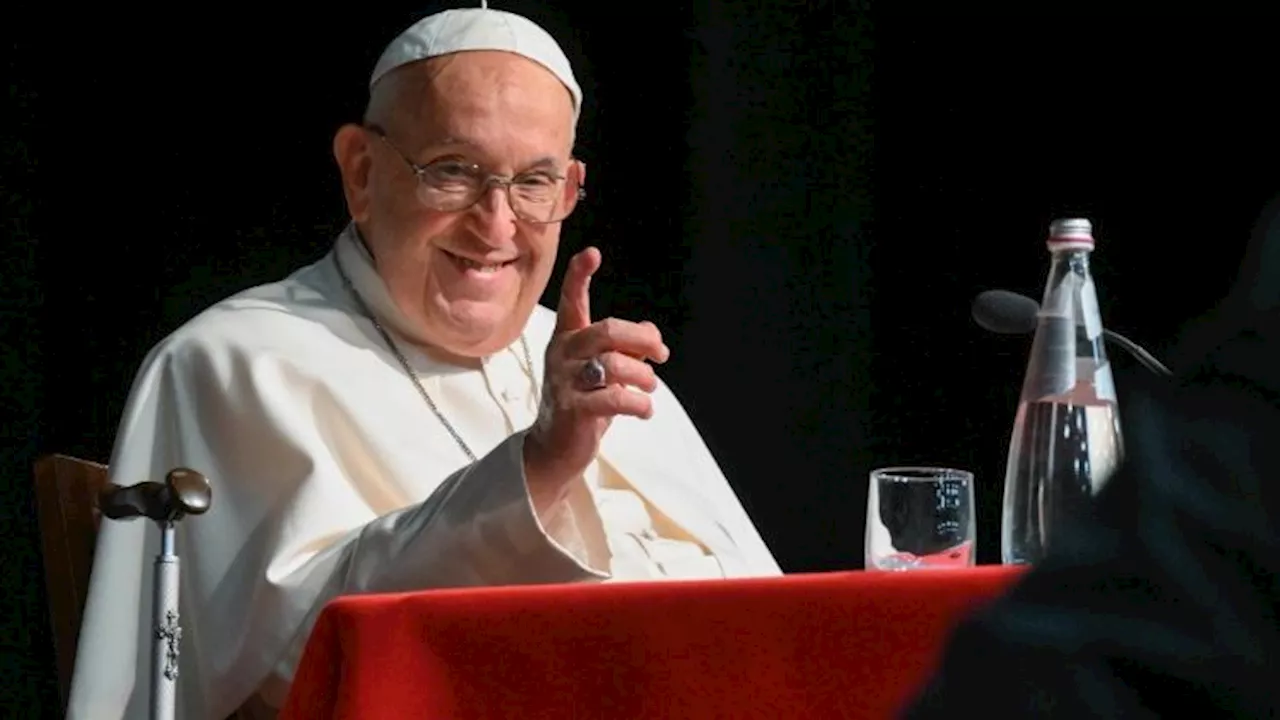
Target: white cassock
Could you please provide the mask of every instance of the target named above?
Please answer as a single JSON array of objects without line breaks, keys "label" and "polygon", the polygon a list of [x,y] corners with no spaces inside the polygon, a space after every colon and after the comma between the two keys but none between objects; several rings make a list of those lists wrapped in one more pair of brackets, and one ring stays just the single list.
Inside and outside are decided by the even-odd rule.
[{"label": "white cassock", "polygon": [[[309,631],[324,603],[338,595],[442,587],[614,580],[778,575],[782,572],[679,402],[664,384],[653,395],[653,419],[615,418],[598,458],[555,514],[538,519],[523,480],[522,440],[536,413],[534,378],[539,378],[556,315],[539,305],[525,332],[534,367],[529,370],[519,341],[472,370],[444,364],[421,353],[354,233],[348,228],[324,258],[285,279],[240,293],[211,307],[161,342],[145,359],[128,401],[109,466],[113,483],[161,480],[172,467],[185,466],[206,474],[214,488],[211,510],[178,523],[182,629],[178,718],[220,720],[242,708],[247,716],[269,716],[283,701]],[[145,718],[149,699],[152,564],[160,542],[151,522],[103,520],[79,643],[68,718]],[[442,413],[479,459],[473,464],[428,405],[341,281],[336,259],[393,337]]]}]

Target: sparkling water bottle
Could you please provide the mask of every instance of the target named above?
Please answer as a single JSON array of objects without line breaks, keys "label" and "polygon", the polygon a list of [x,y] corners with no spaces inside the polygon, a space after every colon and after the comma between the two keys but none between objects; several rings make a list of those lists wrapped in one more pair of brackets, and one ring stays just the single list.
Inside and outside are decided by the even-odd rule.
[{"label": "sparkling water bottle", "polygon": [[1083,508],[1110,478],[1122,460],[1123,444],[1112,372],[1106,353],[1096,291],[1088,264],[1094,243],[1091,223],[1085,219],[1060,219],[1051,223],[1047,246],[1051,256],[1051,265],[1015,419],[1007,462],[1002,513],[1002,557],[1004,564],[1034,564],[1043,558],[1060,528]]}]

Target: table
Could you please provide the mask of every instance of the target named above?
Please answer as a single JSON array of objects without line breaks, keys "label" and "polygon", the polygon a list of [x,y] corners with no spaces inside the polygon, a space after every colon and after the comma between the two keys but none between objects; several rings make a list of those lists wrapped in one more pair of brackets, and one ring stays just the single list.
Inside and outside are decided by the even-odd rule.
[{"label": "table", "polygon": [[474,588],[342,597],[330,602],[317,620],[297,672],[281,720],[412,718],[587,718],[594,719],[702,718],[767,719],[891,717],[926,679],[951,628],[960,617],[1005,590],[1021,572],[1019,568],[994,566],[892,573],[852,571],[727,580]]}]

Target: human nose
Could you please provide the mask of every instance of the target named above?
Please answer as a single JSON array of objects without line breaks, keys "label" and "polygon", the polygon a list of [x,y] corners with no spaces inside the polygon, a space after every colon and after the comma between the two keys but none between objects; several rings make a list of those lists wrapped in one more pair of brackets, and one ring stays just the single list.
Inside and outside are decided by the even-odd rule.
[{"label": "human nose", "polygon": [[517,217],[513,208],[510,192],[510,182],[499,178],[490,178],[482,192],[480,200],[474,207],[478,210],[478,219],[484,231],[484,235],[494,240],[507,240],[514,234]]}]

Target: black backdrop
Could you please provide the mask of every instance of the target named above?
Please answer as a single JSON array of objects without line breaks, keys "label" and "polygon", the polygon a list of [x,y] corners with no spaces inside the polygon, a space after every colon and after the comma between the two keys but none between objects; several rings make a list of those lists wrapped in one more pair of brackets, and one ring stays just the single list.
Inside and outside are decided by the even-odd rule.
[{"label": "black backdrop", "polygon": [[[894,15],[846,2],[775,3],[714,0],[673,7],[546,4],[511,1],[494,5],[529,14],[563,40],[588,97],[580,146],[589,167],[589,202],[565,227],[563,257],[589,242],[603,247],[606,265],[592,288],[596,313],[655,320],[666,332],[674,357],[663,373],[684,401],[787,572],[860,567],[866,476],[876,464],[942,462],[975,470],[979,478],[980,561],[998,559],[998,506],[1005,448],[1028,342],[985,335],[967,317],[971,296],[994,285],[1039,295],[1047,264],[1042,238],[1053,216],[1084,214],[1097,224],[1096,274],[1106,323],[1168,353],[1183,325],[1227,292],[1255,214],[1279,186],[1280,123],[1266,92],[1277,71],[1261,14],[1165,11],[1163,15],[1051,10]],[[0,709],[49,714],[56,703],[30,477],[38,453],[60,451],[105,461],[131,378],[147,348],[203,307],[233,291],[278,277],[324,252],[344,218],[329,142],[335,128],[360,113],[367,74],[384,42],[433,4],[389,4],[285,18],[227,6],[146,14],[114,6],[78,14],[41,45],[21,25],[9,24],[3,153],[4,495],[5,650],[13,664]]]}]

